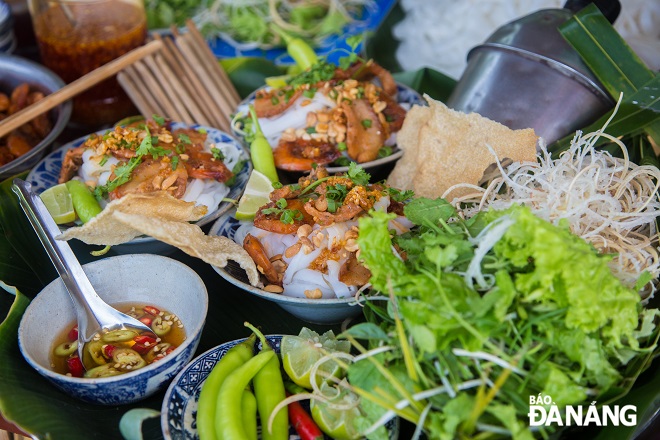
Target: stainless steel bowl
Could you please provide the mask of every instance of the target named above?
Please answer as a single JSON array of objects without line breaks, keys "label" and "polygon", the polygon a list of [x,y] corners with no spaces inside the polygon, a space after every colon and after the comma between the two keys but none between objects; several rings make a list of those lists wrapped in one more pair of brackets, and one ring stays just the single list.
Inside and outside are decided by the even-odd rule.
[{"label": "stainless steel bowl", "polygon": [[[21,57],[5,54],[0,54],[0,91],[9,94],[19,84],[26,82],[33,88],[39,90],[45,94],[50,94],[64,86],[64,82],[50,70],[37,63]],[[50,133],[27,153],[0,167],[0,181],[33,167],[44,155],[47,149],[62,132],[68,123],[71,113],[71,102],[67,102],[56,107],[49,112],[53,127]]]},{"label": "stainless steel bowl", "polygon": [[577,53],[563,38],[557,28],[573,15],[569,9],[547,9],[536,12],[503,26],[493,33],[485,43],[472,49],[468,55],[468,65],[447,102],[448,107],[467,113],[474,112],[514,129],[531,128],[549,144],[593,122],[615,105],[605,90]]}]

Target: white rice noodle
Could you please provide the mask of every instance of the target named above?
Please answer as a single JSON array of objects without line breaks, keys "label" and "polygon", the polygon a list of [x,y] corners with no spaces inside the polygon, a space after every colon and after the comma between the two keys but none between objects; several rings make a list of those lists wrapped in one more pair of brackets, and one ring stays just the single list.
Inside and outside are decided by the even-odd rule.
[{"label": "white rice noodle", "polygon": [[[115,165],[119,163],[119,160],[112,156],[96,155],[96,151],[93,149],[88,149],[83,152],[82,158],[83,162],[79,170],[78,175],[84,182],[93,182],[99,185],[105,185]],[[102,166],[100,163],[105,156],[106,161]]]},{"label": "white rice noodle", "polygon": [[[286,128],[298,129],[307,127],[307,114],[311,112],[326,111],[336,106],[336,103],[321,92],[316,92],[314,96],[311,100],[303,96],[299,97],[294,104],[281,114],[268,118],[259,118],[259,124],[265,137],[267,138],[272,148],[277,147],[282,134]],[[248,108],[246,104],[238,108],[238,112],[244,115],[248,115]]]}]

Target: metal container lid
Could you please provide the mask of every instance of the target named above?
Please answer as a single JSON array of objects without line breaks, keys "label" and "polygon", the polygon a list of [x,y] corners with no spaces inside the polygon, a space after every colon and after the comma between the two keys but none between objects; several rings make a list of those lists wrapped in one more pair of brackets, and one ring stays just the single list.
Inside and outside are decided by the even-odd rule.
[{"label": "metal container lid", "polygon": [[573,16],[573,12],[567,9],[543,9],[507,24],[499,28],[485,41],[484,45],[489,45],[511,47],[551,59],[568,66],[595,82],[596,78],[582,60],[578,53],[566,42],[557,28]]}]

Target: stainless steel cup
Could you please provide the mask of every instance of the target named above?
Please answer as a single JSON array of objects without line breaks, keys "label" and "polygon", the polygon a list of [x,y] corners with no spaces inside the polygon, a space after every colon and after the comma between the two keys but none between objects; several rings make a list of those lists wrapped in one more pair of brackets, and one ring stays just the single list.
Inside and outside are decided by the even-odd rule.
[{"label": "stainless steel cup", "polygon": [[544,9],[526,16],[501,27],[483,44],[472,49],[468,55],[468,64],[446,105],[456,110],[468,113],[475,112],[514,129],[531,128],[549,144],[593,122],[610,109],[615,104],[577,53],[563,38],[556,28],[573,15],[569,9]]}]

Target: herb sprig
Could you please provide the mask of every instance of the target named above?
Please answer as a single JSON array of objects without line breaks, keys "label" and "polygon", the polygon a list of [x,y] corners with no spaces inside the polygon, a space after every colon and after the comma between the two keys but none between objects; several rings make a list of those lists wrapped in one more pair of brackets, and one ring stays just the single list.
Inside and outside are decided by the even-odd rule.
[{"label": "herb sprig", "polygon": [[262,213],[266,215],[276,215],[282,223],[287,224],[291,224],[295,222],[303,219],[303,214],[299,210],[295,209],[287,209],[288,204],[286,199],[281,198],[276,201],[276,206],[272,208],[266,208],[261,210]]}]

